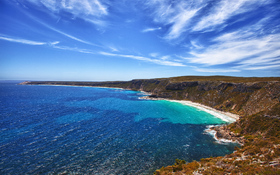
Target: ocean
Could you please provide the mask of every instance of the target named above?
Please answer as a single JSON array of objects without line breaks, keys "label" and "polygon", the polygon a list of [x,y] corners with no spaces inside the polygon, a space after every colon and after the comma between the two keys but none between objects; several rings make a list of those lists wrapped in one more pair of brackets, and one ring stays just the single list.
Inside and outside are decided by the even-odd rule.
[{"label": "ocean", "polygon": [[16,85],[16,83],[0,83],[0,104],[1,108],[0,119],[0,174],[6,175],[34,174],[102,174],[152,174],[156,169],[173,164],[177,158],[186,160],[188,162],[211,156],[222,156],[233,152],[237,144],[233,143],[220,144],[210,135],[204,132],[207,126],[226,123],[225,121],[201,110],[175,102],[164,100],[153,101],[138,98],[145,96],[143,92],[109,88],[82,87],[72,86],[60,86]]}]

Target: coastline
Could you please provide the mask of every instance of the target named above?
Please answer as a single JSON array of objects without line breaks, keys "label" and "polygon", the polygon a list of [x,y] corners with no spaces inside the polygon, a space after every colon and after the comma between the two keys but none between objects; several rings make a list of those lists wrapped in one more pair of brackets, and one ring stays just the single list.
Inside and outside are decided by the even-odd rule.
[{"label": "coastline", "polygon": [[140,99],[153,100],[164,100],[179,103],[188,106],[194,107],[202,111],[204,111],[218,118],[219,118],[228,123],[232,123],[238,120],[240,116],[237,115],[232,113],[220,111],[214,108],[198,103],[190,101],[182,100],[173,100],[161,98],[154,98],[147,96],[143,96],[145,97],[140,97]]},{"label": "coastline", "polygon": [[[138,98],[140,99],[153,100],[162,100],[179,103],[183,105],[190,106],[202,111],[204,111],[214,116],[215,117],[219,118],[224,121],[228,123],[227,124],[235,122],[239,119],[238,115],[227,112],[220,111],[214,108],[198,103],[190,101],[184,100],[174,100],[162,98],[156,98],[150,97],[151,93],[140,90],[140,92],[144,94],[146,96],[140,97]],[[204,131],[208,134],[212,136],[217,142],[222,143],[230,143],[228,142],[243,144],[243,140],[237,140],[235,135],[228,130],[228,129],[224,127],[226,125],[209,125]],[[83,87],[104,88],[123,90],[132,90],[130,89],[113,87],[95,86],[89,86],[69,85],[61,85],[45,84],[41,86],[62,86]]]},{"label": "coastline", "polygon": [[[237,115],[217,110],[201,104],[194,104],[209,110],[221,113],[232,120],[233,123],[228,123],[217,125],[205,125],[203,134],[210,135],[211,142],[216,142],[219,144],[226,144],[229,142],[238,143],[241,145],[236,147],[233,153],[223,156],[206,158],[202,159],[198,162],[194,161],[182,166],[182,164],[163,167],[155,172],[157,174],[166,174],[173,170],[176,173],[199,173],[201,174],[219,171],[222,175],[230,172],[243,173],[258,174],[265,172],[272,174],[279,171],[280,164],[279,163],[279,124],[280,120],[278,120],[280,103],[279,93],[279,78],[274,80],[267,77],[263,79],[237,77],[236,80],[231,77],[224,79],[217,78],[209,80],[209,77],[199,80],[198,77],[178,77],[178,78],[143,80],[135,80],[123,83],[122,82],[110,83],[104,83],[104,87],[107,88],[106,85],[111,86],[123,87],[123,89],[128,90],[144,91],[152,92],[156,92],[155,95],[147,93],[148,96],[140,94],[142,99],[172,101],[167,98],[174,97],[174,99],[185,99],[186,96],[185,89],[192,88],[190,93],[188,93],[187,99],[202,100],[210,100],[218,105],[222,105],[227,112],[234,108],[235,111],[242,114],[242,117]],[[212,98],[205,98],[204,93],[216,94],[220,96],[219,100]],[[180,101],[186,103],[186,101],[180,100],[175,100],[176,102]],[[236,105],[241,105],[240,108],[235,108]],[[156,98],[161,95],[164,98]],[[189,104],[194,102],[187,101]],[[263,96],[268,98],[259,98]],[[194,165],[200,165],[195,168]],[[98,87],[96,86],[87,86],[90,87]],[[194,81],[198,83],[193,84]],[[31,82],[26,84],[33,84]],[[200,93],[203,95],[198,96]]]},{"label": "coastline", "polygon": [[207,129],[203,130],[208,134],[210,135],[220,144],[233,143],[237,143],[242,146],[244,143],[245,142],[243,137],[240,137],[240,135],[237,135],[229,130],[230,129],[226,128],[226,125],[209,125],[208,124]]},{"label": "coastline", "polygon": [[140,97],[140,99],[153,100],[165,100],[167,101],[179,103],[184,105],[193,107],[206,112],[226,122],[227,122],[227,124],[217,125],[208,125],[206,129],[204,131],[205,133],[211,135],[219,144],[232,143],[237,143],[243,146],[244,142],[244,141],[243,137],[238,136],[229,130],[226,126],[228,124],[235,122],[239,119],[240,116],[227,112],[220,111],[211,107],[198,103],[190,101],[182,100],[172,100],[161,98],[153,98],[149,96],[143,96],[145,97]]}]

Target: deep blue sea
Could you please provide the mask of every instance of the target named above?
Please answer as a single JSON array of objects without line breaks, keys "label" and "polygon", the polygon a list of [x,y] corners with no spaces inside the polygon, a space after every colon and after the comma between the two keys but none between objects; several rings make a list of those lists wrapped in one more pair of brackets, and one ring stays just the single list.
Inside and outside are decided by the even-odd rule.
[{"label": "deep blue sea", "polygon": [[65,86],[37,86],[17,85],[13,83],[0,83],[0,105],[1,109],[0,118],[0,175],[9,174],[13,175],[30,174],[57,174],[61,173],[78,174],[124,174],[152,174],[155,170],[167,165],[173,164],[176,158],[183,159],[187,161],[198,160],[205,157],[220,156],[233,152],[236,145],[232,143],[224,144],[219,144],[208,134],[204,131],[208,125],[225,123],[224,121],[207,113],[179,103],[161,100],[155,101],[140,99],[138,98],[145,95],[141,92],[117,89],[85,87]]}]

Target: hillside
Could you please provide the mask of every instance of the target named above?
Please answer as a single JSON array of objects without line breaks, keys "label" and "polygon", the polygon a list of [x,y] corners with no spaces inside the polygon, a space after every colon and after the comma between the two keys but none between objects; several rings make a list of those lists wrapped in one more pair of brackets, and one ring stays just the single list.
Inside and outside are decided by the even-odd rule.
[{"label": "hillside", "polygon": [[241,116],[240,120],[227,126],[222,126],[214,128],[217,132],[218,137],[242,138],[244,145],[240,148],[236,148],[236,152],[223,157],[209,158],[202,159],[199,163],[195,161],[187,164],[181,160],[177,160],[173,166],[164,167],[154,173],[157,174],[191,174],[195,173],[204,174],[223,174],[227,173],[240,174],[280,174],[280,77],[261,77],[263,78],[251,77],[203,76],[187,76],[183,77],[179,77],[155,79],[143,79],[128,81],[102,82],[61,82],[53,81],[43,82],[39,81],[33,82],[25,82],[20,84],[35,85],[45,84],[52,85],[65,85],[115,87],[135,90],[139,90],[151,93],[151,97],[181,100],[188,100],[206,105],[222,111],[230,112]]}]

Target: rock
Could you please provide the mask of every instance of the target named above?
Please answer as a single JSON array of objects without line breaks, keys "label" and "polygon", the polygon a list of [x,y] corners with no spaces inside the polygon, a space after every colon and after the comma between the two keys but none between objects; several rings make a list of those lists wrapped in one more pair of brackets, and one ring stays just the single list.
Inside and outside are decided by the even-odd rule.
[{"label": "rock", "polygon": [[197,86],[198,84],[198,82],[197,81],[193,81],[191,82],[186,82],[178,83],[174,83],[167,85],[165,89],[168,90],[183,90],[188,88]]}]

